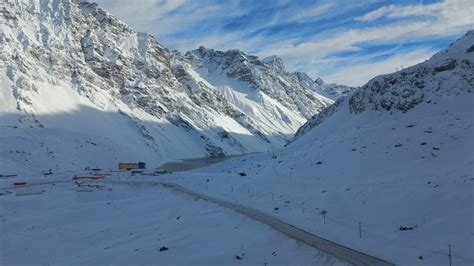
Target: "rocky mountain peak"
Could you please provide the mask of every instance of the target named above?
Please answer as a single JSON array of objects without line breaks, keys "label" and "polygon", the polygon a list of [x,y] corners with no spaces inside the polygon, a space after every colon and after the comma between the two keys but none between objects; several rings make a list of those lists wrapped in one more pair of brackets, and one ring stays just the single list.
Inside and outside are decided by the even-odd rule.
[{"label": "rocky mountain peak", "polygon": [[314,91],[319,94],[332,100],[336,100],[342,96],[346,95],[356,88],[351,87],[343,85],[333,84],[328,84],[324,82],[321,78],[318,78],[313,81],[306,73],[302,72],[295,72],[295,74],[302,85],[309,89]]},{"label": "rocky mountain peak", "polygon": [[268,57],[267,57],[262,60],[262,62],[275,68],[279,70],[280,71],[285,71],[285,66],[284,68],[283,60],[279,57],[275,55],[273,55]]},{"label": "rocky mountain peak", "polygon": [[321,85],[325,84],[325,82],[320,78],[316,78],[314,81],[316,84]]}]

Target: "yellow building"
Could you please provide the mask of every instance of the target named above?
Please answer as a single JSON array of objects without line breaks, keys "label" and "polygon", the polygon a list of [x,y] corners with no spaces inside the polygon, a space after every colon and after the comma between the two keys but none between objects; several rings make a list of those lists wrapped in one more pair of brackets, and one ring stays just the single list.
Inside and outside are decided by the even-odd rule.
[{"label": "yellow building", "polygon": [[145,163],[143,162],[139,162],[137,163],[119,163],[119,170],[123,170],[138,169],[144,169],[145,167]]}]

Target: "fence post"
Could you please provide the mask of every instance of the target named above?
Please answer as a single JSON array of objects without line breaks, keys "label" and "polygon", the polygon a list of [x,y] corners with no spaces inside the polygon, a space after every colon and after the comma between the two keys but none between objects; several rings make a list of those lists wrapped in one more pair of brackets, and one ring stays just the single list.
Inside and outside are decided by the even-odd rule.
[{"label": "fence post", "polygon": [[362,236],[361,223],[360,221],[359,223],[359,237],[361,240]]},{"label": "fence post", "polygon": [[452,264],[451,257],[452,257],[451,252],[451,246],[449,243],[448,247],[449,249],[448,253],[449,251],[448,255],[449,259],[449,266],[453,265]]}]

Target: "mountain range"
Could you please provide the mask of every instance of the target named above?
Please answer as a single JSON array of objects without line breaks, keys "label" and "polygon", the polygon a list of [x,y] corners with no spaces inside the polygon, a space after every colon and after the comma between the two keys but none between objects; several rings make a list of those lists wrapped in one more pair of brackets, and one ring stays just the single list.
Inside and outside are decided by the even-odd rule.
[{"label": "mountain range", "polygon": [[166,49],[149,34],[137,32],[93,2],[68,0],[64,1],[15,0],[5,2],[0,19],[3,26],[0,35],[2,69],[0,111],[2,118],[2,142],[12,145],[2,145],[2,154],[10,153],[19,141],[33,149],[36,158],[24,155],[20,149],[12,163],[20,161],[34,167],[37,161],[49,161],[42,167],[51,168],[61,164],[67,167],[90,165],[115,165],[118,161],[137,160],[149,161],[153,166],[168,159],[207,156],[218,156],[271,150],[283,146],[306,120],[318,113],[340,96],[351,91],[350,87],[324,83],[321,79],[313,80],[304,73],[293,73],[286,70],[281,59],[276,56],[261,59],[238,50],[218,51],[202,47],[185,53]]}]

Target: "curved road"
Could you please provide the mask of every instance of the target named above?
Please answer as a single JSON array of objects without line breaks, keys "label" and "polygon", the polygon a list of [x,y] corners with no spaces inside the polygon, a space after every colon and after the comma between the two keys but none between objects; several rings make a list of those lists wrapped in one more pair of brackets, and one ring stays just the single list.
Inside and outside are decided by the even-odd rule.
[{"label": "curved road", "polygon": [[147,184],[154,185],[161,185],[165,187],[174,189],[178,191],[199,199],[205,200],[236,211],[255,220],[259,221],[268,225],[280,232],[294,239],[302,242],[314,247],[319,250],[340,258],[340,259],[355,265],[379,265],[383,266],[394,265],[394,264],[384,260],[352,249],[328,240],[320,237],[291,225],[272,216],[261,212],[257,210],[237,204],[225,201],[187,189],[175,183],[154,181],[104,181],[100,180],[93,183],[111,183],[116,184],[139,185]]},{"label": "curved road", "polygon": [[[125,184],[128,185],[159,185],[170,188],[198,199],[205,200],[233,210],[253,219],[266,224],[289,237],[314,247],[319,250],[332,255],[344,261],[357,265],[375,265],[388,266],[394,264],[384,260],[355,250],[320,237],[278,219],[270,215],[254,209],[230,202],[225,201],[203,194],[187,189],[175,183],[155,181],[117,181],[95,180],[97,181],[88,180],[88,182],[93,183]],[[71,182],[71,180],[55,180],[57,181],[39,182],[22,186],[1,188],[0,190],[4,190],[22,188],[32,186],[40,186],[55,183],[62,183]]]}]

